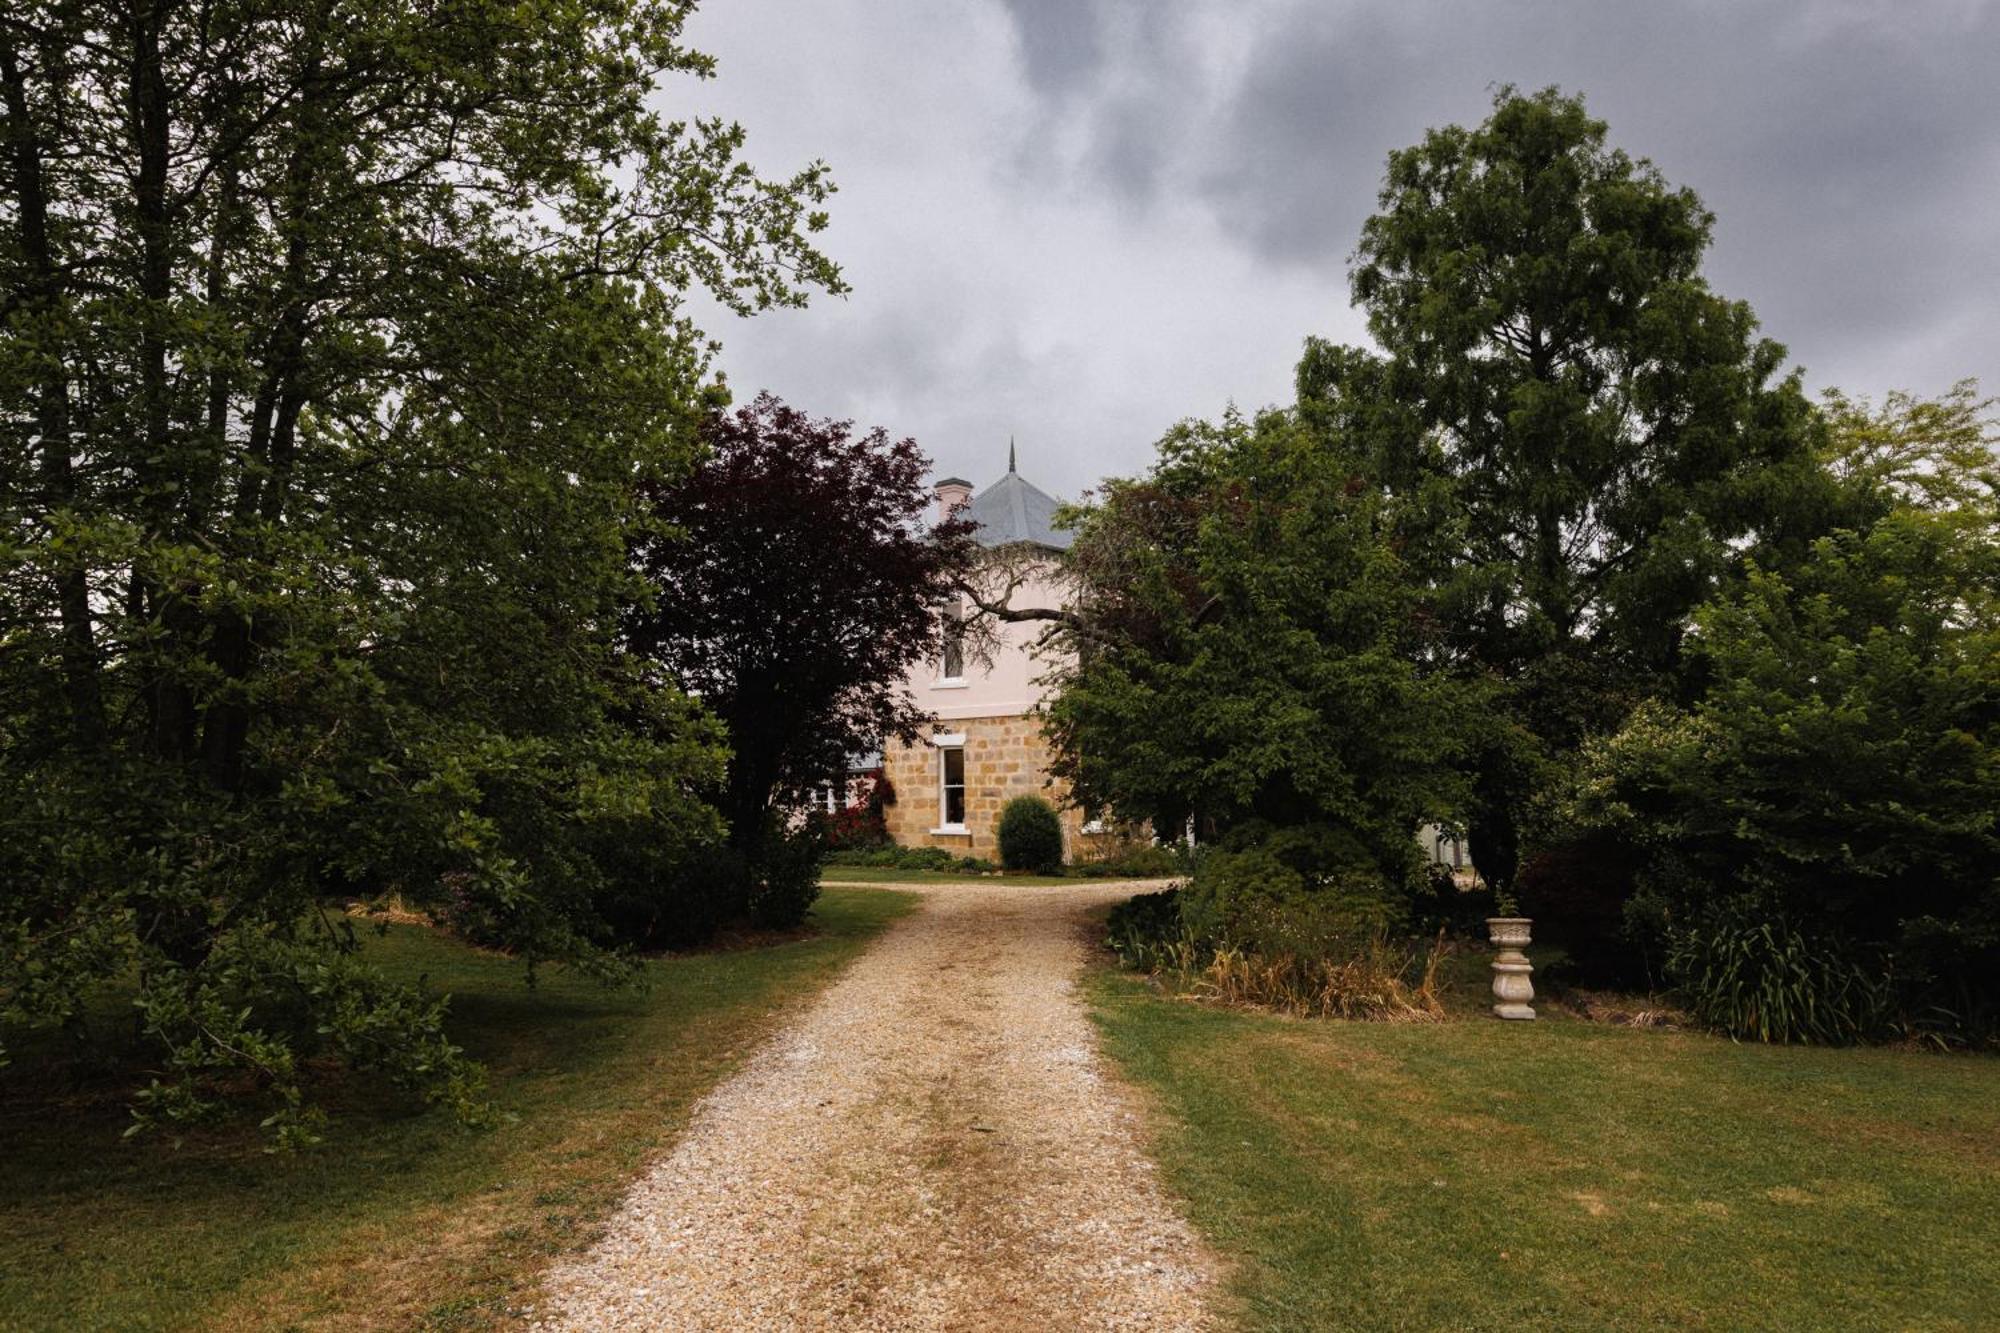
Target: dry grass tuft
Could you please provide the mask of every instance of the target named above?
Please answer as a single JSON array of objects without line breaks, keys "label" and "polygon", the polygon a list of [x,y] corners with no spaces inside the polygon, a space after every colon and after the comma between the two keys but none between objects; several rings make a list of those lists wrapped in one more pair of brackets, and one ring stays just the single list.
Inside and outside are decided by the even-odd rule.
[{"label": "dry grass tuft", "polygon": [[1226,945],[1208,953],[1187,945],[1170,947],[1168,966],[1162,969],[1184,994],[1212,1002],[1311,1017],[1431,1023],[1445,1018],[1438,976],[1445,945],[1441,936],[1425,951],[1380,937],[1357,944],[1353,952],[1338,956],[1307,956],[1289,952],[1265,955]]}]

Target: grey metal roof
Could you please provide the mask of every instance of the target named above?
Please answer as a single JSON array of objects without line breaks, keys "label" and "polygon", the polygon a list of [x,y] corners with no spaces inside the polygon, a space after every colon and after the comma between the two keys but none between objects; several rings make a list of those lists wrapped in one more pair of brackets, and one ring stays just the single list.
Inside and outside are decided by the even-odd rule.
[{"label": "grey metal roof", "polygon": [[1071,547],[1074,534],[1053,528],[1053,519],[1060,502],[1020,476],[1011,466],[1007,474],[972,497],[964,512],[978,524],[974,538],[989,549],[1025,543],[1063,551]]}]

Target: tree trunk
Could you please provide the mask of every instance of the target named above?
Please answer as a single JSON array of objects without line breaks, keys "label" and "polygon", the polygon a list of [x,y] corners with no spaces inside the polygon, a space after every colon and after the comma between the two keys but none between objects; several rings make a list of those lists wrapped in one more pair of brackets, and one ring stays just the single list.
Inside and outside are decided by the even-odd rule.
[{"label": "tree trunk", "polygon": [[[26,275],[23,308],[30,328],[36,317],[53,312],[60,302],[61,284],[49,237],[46,189],[40,144],[32,123],[24,68],[9,33],[0,27],[0,85],[4,85],[7,136]],[[58,556],[53,574],[60,627],[59,661],[72,736],[84,753],[96,752],[104,742],[105,726],[86,556]],[[36,390],[36,429],[40,446],[38,473],[44,492],[43,502],[51,515],[74,511],[78,499],[73,466],[68,379],[61,354],[44,355],[45,369]]]}]

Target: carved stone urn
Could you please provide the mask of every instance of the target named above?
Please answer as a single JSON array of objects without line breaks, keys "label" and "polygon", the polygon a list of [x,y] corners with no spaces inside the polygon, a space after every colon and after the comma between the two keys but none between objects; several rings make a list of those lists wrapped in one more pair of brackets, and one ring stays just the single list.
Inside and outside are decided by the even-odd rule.
[{"label": "carved stone urn", "polygon": [[1490,939],[1496,950],[1492,968],[1494,975],[1492,988],[1496,1001],[1492,1010],[1499,1018],[1513,1020],[1533,1020],[1537,1015],[1529,1003],[1534,994],[1530,978],[1533,968],[1521,950],[1530,943],[1531,918],[1496,917],[1487,919]]}]

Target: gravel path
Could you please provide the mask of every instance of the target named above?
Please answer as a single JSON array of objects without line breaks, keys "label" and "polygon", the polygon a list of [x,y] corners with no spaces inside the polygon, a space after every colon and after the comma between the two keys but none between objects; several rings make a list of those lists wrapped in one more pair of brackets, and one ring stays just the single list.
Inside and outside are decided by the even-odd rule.
[{"label": "gravel path", "polygon": [[1079,922],[1088,907],[1131,894],[1133,885],[977,885],[929,887],[920,910],[896,924],[797,1022],[705,1100],[675,1151],[639,1181],[596,1246],[549,1276],[540,1326],[553,1329],[1189,1329],[1205,1327],[1202,1296],[1213,1264],[1163,1195],[1139,1146],[1139,1119],[1122,1090],[1100,1072],[1093,1031],[1072,988],[1086,948]]}]

